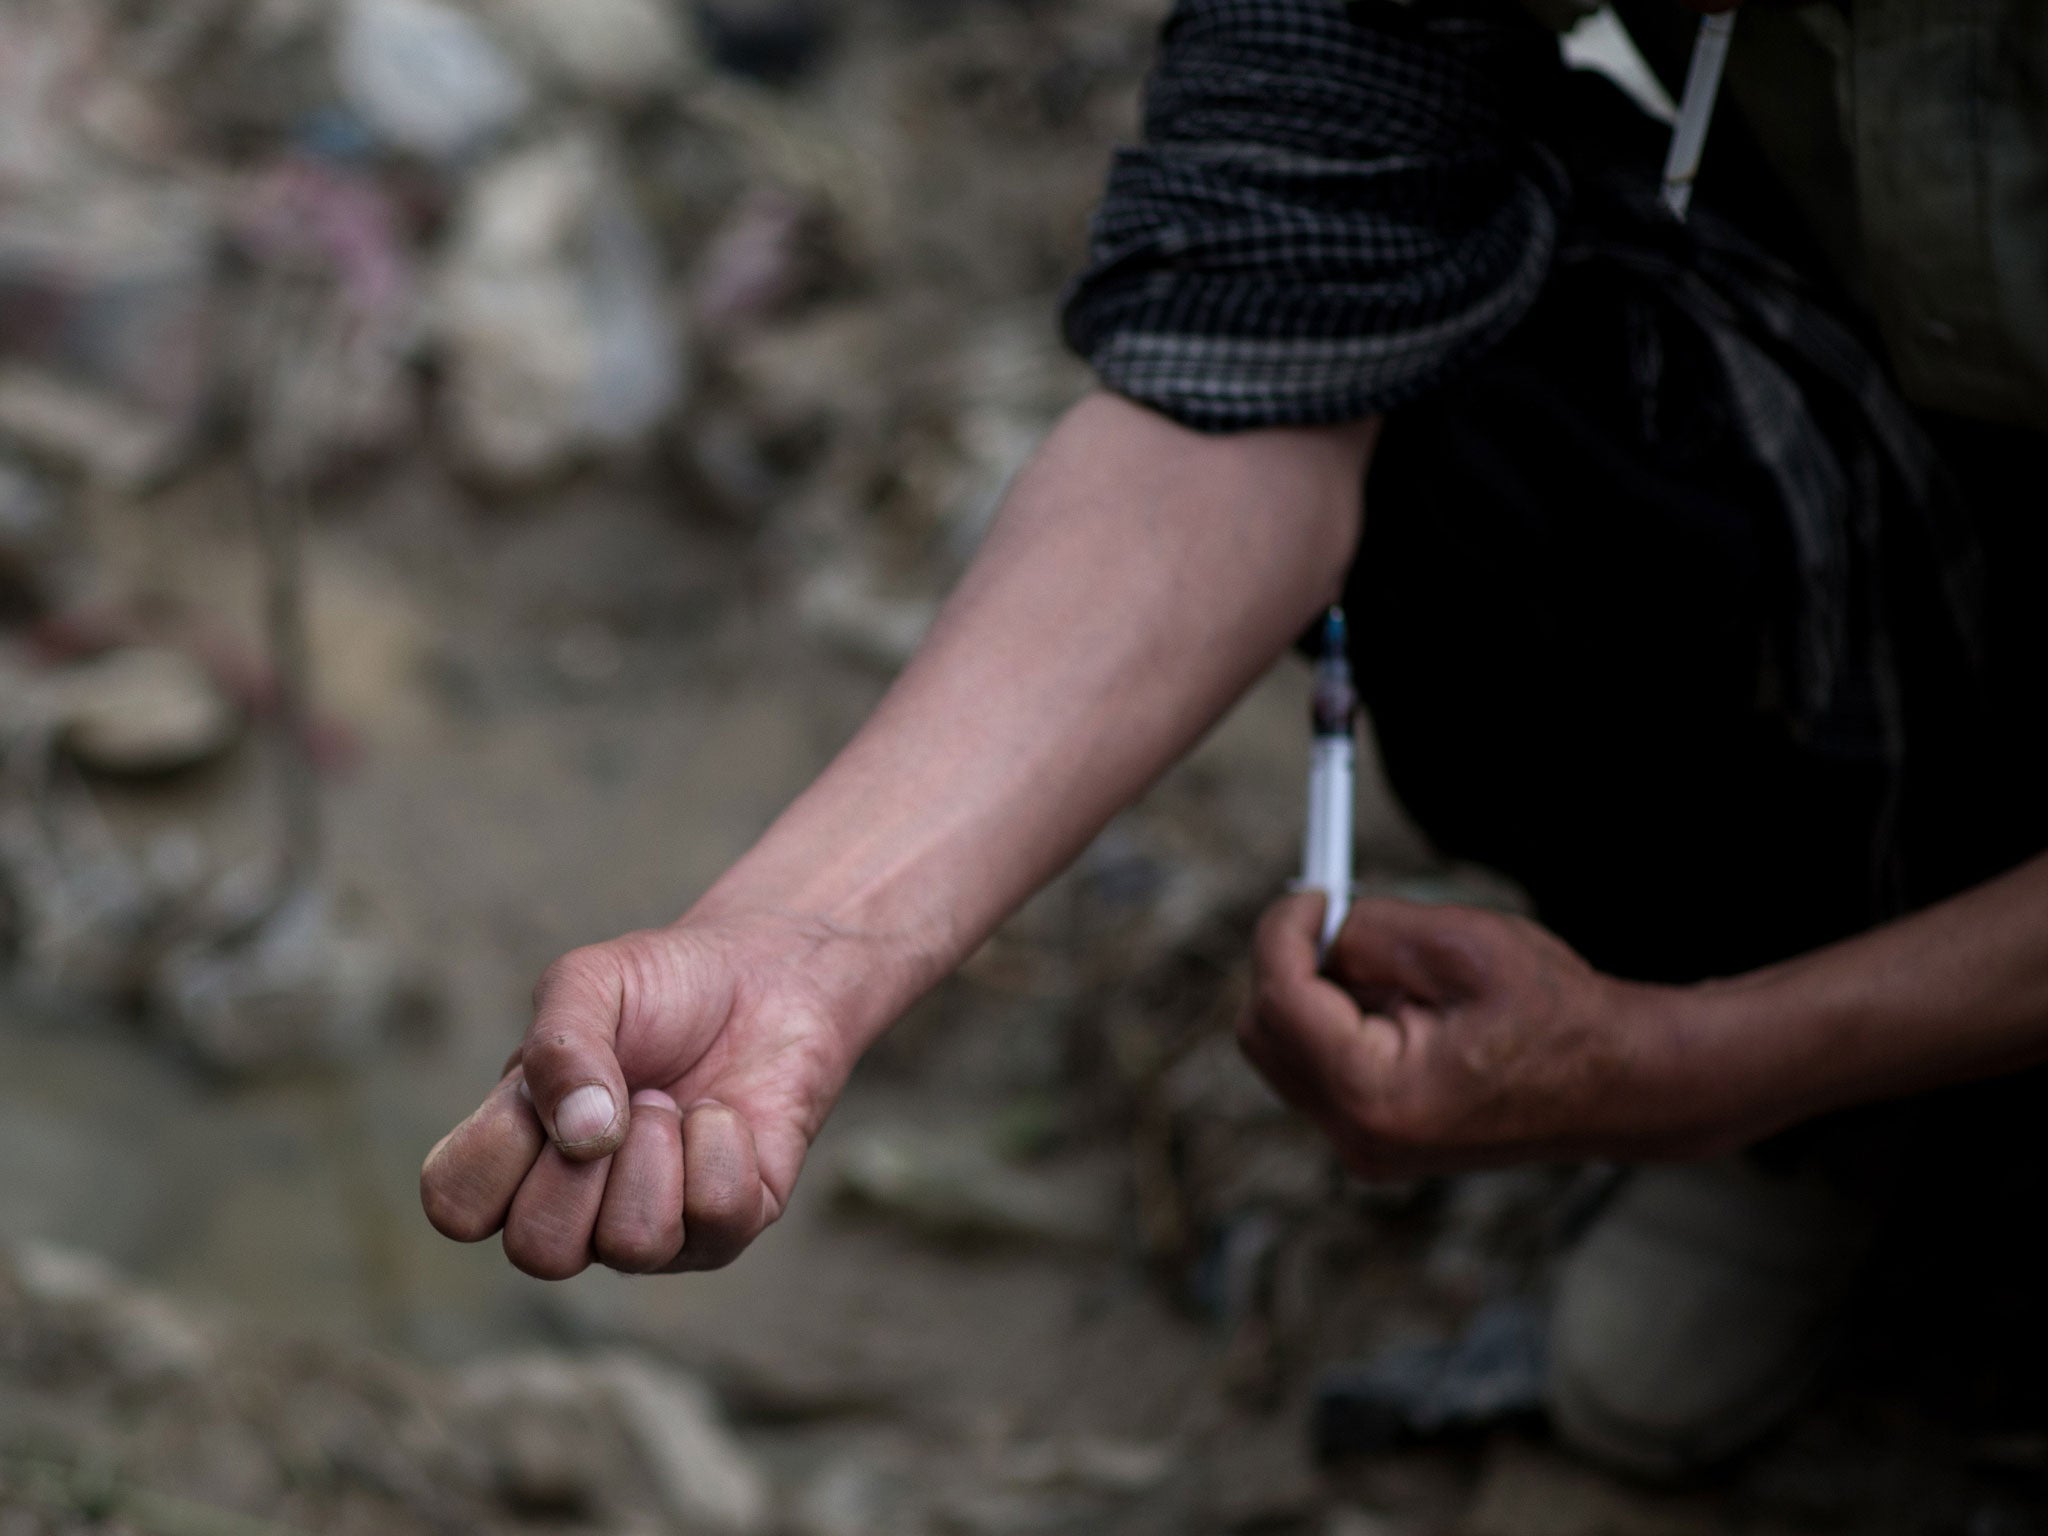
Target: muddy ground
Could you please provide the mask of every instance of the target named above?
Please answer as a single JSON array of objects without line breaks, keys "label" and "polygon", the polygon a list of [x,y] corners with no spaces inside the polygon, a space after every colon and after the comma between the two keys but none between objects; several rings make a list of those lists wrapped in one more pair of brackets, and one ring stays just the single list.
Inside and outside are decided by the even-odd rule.
[{"label": "muddy ground", "polygon": [[[1251,918],[1295,863],[1306,678],[1290,663],[863,1063],[784,1221],[723,1274],[542,1284],[429,1232],[415,1204],[418,1160],[496,1075],[541,967],[570,946],[672,918],[811,776],[881,693],[1031,442],[1086,383],[1051,324],[1110,145],[1129,134],[1155,6],[900,5],[865,27],[819,28],[796,79],[746,80],[744,49],[695,75],[682,100],[552,97],[511,133],[508,160],[597,113],[679,313],[688,384],[629,446],[564,437],[537,463],[463,427],[477,363],[459,326],[376,376],[407,408],[353,417],[347,454],[265,457],[261,445],[309,440],[304,420],[273,421],[243,341],[223,341],[217,395],[174,458],[142,475],[95,459],[93,434],[31,444],[10,417],[0,450],[46,476],[62,503],[61,555],[6,641],[6,682],[60,675],[108,638],[144,634],[204,658],[252,717],[203,763],[174,774],[7,780],[6,834],[54,814],[68,855],[197,892],[268,871],[280,851],[275,690],[267,691],[258,510],[286,507],[306,538],[324,920],[381,958],[391,1014],[256,1062],[167,1014],[128,944],[78,944],[65,966],[30,925],[0,1007],[0,1532],[788,1531],[806,1536],[1260,1531],[1493,1535],[2037,1530],[2048,1441],[1931,1415],[1895,1377],[1848,1368],[1771,1448],[1701,1487],[1649,1491],[1591,1473],[1551,1446],[1537,1421],[1319,1466],[1309,1434],[1317,1374],[1390,1345],[1447,1337],[1486,1303],[1540,1296],[1547,1264],[1602,1175],[1551,1169],[1364,1190],[1238,1064],[1229,1040]],[[86,137],[159,149],[151,91],[193,116],[147,174],[194,178],[231,204],[298,122],[317,7],[206,0],[146,19],[118,5],[0,11],[15,41],[91,11],[140,59]],[[1436,860],[1372,780],[1359,819],[1367,881],[1396,892],[1513,904],[1505,881]],[[362,178],[428,263],[460,264],[461,198],[489,157],[427,167],[401,156]],[[267,291],[261,241],[213,278],[225,313]],[[23,692],[0,692],[16,760]]]}]

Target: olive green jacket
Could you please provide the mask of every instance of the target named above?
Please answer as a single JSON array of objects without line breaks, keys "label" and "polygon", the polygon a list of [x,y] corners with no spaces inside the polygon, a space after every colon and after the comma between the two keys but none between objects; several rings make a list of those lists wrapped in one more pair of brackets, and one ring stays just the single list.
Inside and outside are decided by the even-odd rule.
[{"label": "olive green jacket", "polygon": [[[1878,322],[1901,388],[1912,402],[1934,409],[2048,430],[2048,0],[1815,0],[1801,5],[1745,5],[1736,27],[1720,111],[1740,115],[1791,193],[1840,278]],[[1679,75],[1698,19],[1671,0],[1617,0],[1617,9],[1646,58],[1667,80]],[[1548,22],[1591,8],[1575,0],[1526,0]]]}]

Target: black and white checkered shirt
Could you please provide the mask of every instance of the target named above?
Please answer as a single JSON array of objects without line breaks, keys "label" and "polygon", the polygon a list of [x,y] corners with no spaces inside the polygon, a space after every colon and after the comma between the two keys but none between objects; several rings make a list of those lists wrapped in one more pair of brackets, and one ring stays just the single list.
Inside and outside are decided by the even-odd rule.
[{"label": "black and white checkered shirt", "polygon": [[1354,17],[1339,0],[1180,0],[1167,23],[1147,94],[1142,145],[1119,152],[1093,232],[1090,260],[1066,307],[1066,335],[1108,386],[1199,429],[1337,422],[1388,408],[1413,397],[1503,335],[1536,299],[1555,250],[1565,189],[1555,164],[1517,120],[1521,86],[1558,70],[1555,38],[1508,6],[1360,4]]}]

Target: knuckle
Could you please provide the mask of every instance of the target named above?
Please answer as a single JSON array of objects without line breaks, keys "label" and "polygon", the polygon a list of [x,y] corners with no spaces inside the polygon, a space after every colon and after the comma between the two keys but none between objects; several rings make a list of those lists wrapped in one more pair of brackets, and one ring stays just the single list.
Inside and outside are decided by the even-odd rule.
[{"label": "knuckle", "polygon": [[456,1242],[473,1243],[489,1237],[496,1228],[495,1221],[487,1221],[485,1214],[450,1193],[430,1171],[423,1171],[420,1191],[422,1208],[430,1225],[443,1236]]},{"label": "knuckle", "polygon": [[609,1268],[628,1273],[642,1273],[658,1268],[672,1258],[682,1245],[682,1232],[679,1222],[662,1223],[643,1219],[619,1222],[599,1231],[596,1242],[598,1257]]},{"label": "knuckle", "polygon": [[505,1231],[503,1246],[506,1257],[515,1268],[534,1278],[546,1281],[566,1280],[581,1272],[587,1265],[586,1255],[549,1241],[544,1237],[509,1225]]},{"label": "knuckle", "polygon": [[758,1198],[750,1199],[749,1193],[736,1185],[707,1189],[691,1204],[690,1217],[696,1226],[709,1229],[722,1237],[739,1235],[747,1232],[758,1205]]},{"label": "knuckle", "polygon": [[613,965],[605,946],[587,945],[567,952],[549,964],[542,972],[533,989],[533,1002],[536,1009],[545,1008],[550,1000],[570,991],[584,990],[601,984]]},{"label": "knuckle", "polygon": [[1243,1028],[1257,1035],[1276,1034],[1282,1032],[1288,1013],[1288,995],[1284,986],[1274,977],[1269,974],[1257,978],[1250,1006],[1246,1013]]}]

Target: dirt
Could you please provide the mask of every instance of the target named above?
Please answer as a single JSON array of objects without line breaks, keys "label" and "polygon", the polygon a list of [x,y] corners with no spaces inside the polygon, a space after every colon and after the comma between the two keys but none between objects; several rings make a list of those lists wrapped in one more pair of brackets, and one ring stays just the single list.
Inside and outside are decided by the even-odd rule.
[{"label": "dirt", "polygon": [[[1892,1394],[1836,1394],[1760,1460],[1704,1488],[1650,1495],[1577,1467],[1528,1426],[1325,1470],[1308,1456],[1315,1372],[1392,1342],[1442,1336],[1488,1299],[1540,1285],[1572,1174],[1541,1171],[1367,1192],[1251,1079],[1228,1042],[1251,916],[1293,871],[1305,754],[1305,674],[1285,663],[1179,768],[879,1047],[857,1073],[785,1219],[728,1272],[648,1281],[594,1273],[551,1287],[430,1232],[415,1203],[418,1160],[496,1075],[541,967],[568,947],[671,918],[726,865],[851,733],[971,548],[1004,480],[1085,376],[1058,351],[1051,320],[1111,143],[1129,133],[1155,5],[900,6],[829,43],[826,62],[789,89],[700,85],[685,111],[637,105],[614,125],[694,331],[688,401],[650,442],[506,487],[452,469],[428,377],[392,443],[305,489],[325,888],[340,915],[386,944],[417,997],[401,1028],[331,1060],[233,1078],[105,987],[0,998],[0,1414],[0,1532],[691,1530],[620,1420],[618,1380],[702,1381],[769,1490],[770,1526],[802,1536],[916,1536],[920,1533],[1533,1532],[2033,1530],[2048,1449],[1938,1430]],[[67,479],[69,602],[177,619],[183,640],[245,678],[263,650],[251,467],[229,410],[222,434],[159,485]],[[139,867],[261,872],[278,854],[279,807],[262,708],[223,758],[175,777],[60,786]],[[1367,877],[1391,890],[1513,903],[1504,881],[1436,862],[1369,772],[1358,821]],[[280,133],[296,76],[259,90],[248,60],[189,48],[221,80],[219,112],[189,136],[230,156]],[[839,1175],[907,1132],[968,1186],[898,1198]],[[238,6],[198,3],[157,45],[210,36]],[[50,1243],[110,1262],[99,1280],[34,1257]],[[796,36],[822,9],[757,6]],[[268,5],[284,37],[304,7]]]}]

